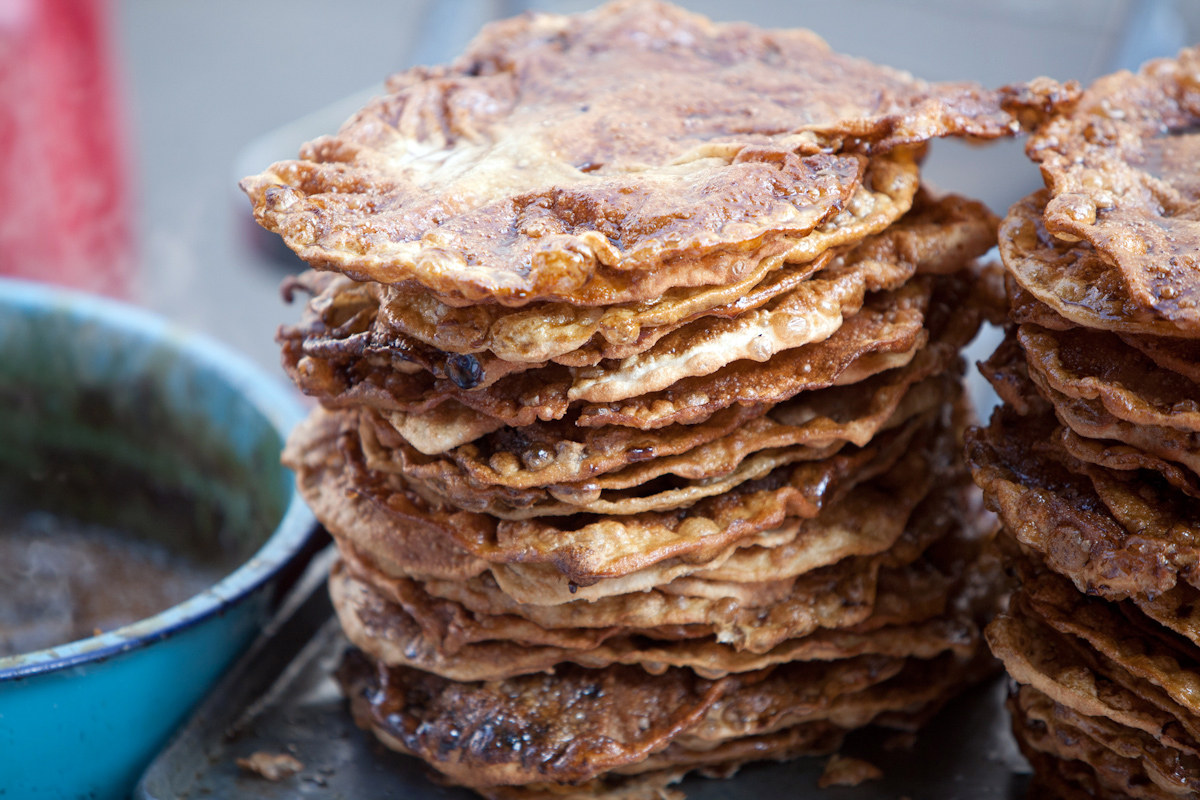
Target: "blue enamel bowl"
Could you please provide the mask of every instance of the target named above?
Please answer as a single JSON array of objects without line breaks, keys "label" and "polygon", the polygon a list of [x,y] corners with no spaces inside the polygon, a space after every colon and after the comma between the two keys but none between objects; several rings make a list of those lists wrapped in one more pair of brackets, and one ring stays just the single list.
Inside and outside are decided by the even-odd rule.
[{"label": "blue enamel bowl", "polygon": [[232,661],[247,648],[321,541],[313,518],[295,492],[291,474],[278,463],[285,435],[304,413],[292,390],[224,347],[138,309],[108,300],[19,281],[0,280],[0,516],[38,509],[127,532],[182,553],[199,554],[226,576],[203,592],[152,617],[100,635],[45,650],[0,659],[0,798],[88,798],[96,800],[127,798],[142,770]]}]

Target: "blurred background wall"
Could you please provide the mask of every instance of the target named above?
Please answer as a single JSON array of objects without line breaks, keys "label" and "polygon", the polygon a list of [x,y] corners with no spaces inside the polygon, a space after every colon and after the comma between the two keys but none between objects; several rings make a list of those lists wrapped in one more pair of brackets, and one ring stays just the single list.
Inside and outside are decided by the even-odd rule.
[{"label": "blurred background wall", "polygon": [[[502,2],[498,0],[324,0],[96,0],[107,12],[130,178],[133,269],[129,291],[134,299],[186,325],[213,333],[276,370],[275,328],[300,313],[279,301],[277,285],[299,263],[250,222],[248,204],[235,187],[237,178],[293,154],[301,141],[334,129],[388,73],[413,65],[452,58],[484,21],[531,8],[570,12],[596,5],[586,1]],[[902,68],[928,79],[973,79],[992,86],[1042,75],[1087,82],[1098,75],[1200,40],[1200,0],[739,0],[684,0],[681,4],[720,20],[743,19],[765,26],[810,26],[838,50]],[[1019,141],[979,147],[941,141],[934,145],[925,175],[940,188],[979,197],[1001,214],[1011,202],[1041,185],[1036,169],[1023,158]],[[0,35],[13,10],[41,0],[0,0]],[[0,39],[0,82],[3,78],[4,41]]]}]

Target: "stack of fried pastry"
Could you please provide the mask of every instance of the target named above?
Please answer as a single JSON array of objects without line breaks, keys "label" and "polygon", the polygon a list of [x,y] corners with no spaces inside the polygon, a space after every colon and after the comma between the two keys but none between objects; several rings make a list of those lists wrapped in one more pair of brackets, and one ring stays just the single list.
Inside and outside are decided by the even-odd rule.
[{"label": "stack of fried pastry", "polygon": [[1023,584],[1007,612],[988,628],[987,639],[1018,685],[1010,699],[1016,736],[1037,772],[1045,797],[1200,797],[1200,256],[1200,50],[1189,50],[1176,59],[1150,62],[1137,74],[1120,73],[1098,80],[1071,110],[1061,110],[1032,136],[1027,151],[1041,166],[1048,188],[1014,205],[1000,230],[1000,247],[1007,270],[1011,323],[1007,340],[983,368],[1005,402],[986,429],[971,432],[968,454],[976,480],[1002,517],[1007,547]]},{"label": "stack of fried pastry", "polygon": [[981,204],[922,191],[917,168],[924,141],[938,135],[1005,136],[1058,100],[1050,82],[994,94],[970,85],[931,84],[833,52],[812,33],[715,24],[665,4],[625,1],[579,16],[532,15],[490,26],[453,65],[406,71],[340,131],[245,183],[259,219],[317,268],[294,284],[313,294],[301,325],[281,331],[285,368],[322,405],[290,440],[285,458],[343,556],[330,577],[333,600],[353,651],[340,674],[358,720],[391,748],[419,756],[450,780],[494,797],[655,796],[689,770],[728,775],[745,761],[835,751],[847,731],[871,723],[913,728],[986,667],[977,625],[994,601],[991,562],[981,555],[988,533],[959,451],[963,413],[959,353],[990,306],[973,259],[994,244],[997,222]]}]

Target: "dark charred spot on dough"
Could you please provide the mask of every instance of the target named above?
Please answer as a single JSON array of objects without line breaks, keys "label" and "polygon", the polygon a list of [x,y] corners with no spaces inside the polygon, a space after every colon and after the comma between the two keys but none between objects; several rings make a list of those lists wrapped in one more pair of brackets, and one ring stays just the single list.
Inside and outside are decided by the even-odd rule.
[{"label": "dark charred spot on dough", "polygon": [[477,358],[470,354],[452,354],[447,357],[445,367],[446,374],[460,389],[467,390],[474,388],[481,382],[483,375],[483,370]]}]

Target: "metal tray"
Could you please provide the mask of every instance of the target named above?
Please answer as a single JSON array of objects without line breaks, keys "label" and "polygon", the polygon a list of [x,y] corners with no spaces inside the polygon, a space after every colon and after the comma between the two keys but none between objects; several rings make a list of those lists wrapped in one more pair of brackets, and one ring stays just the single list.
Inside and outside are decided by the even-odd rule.
[{"label": "metal tray", "polygon": [[[323,580],[334,553],[326,552],[316,559],[267,633],[256,643],[143,775],[134,796],[139,800],[198,800],[206,798],[283,800],[289,798],[444,800],[478,800],[471,791],[434,784],[421,761],[389,751],[354,726],[332,674],[348,645],[333,616]],[[691,800],[728,800],[751,797],[811,797],[826,800],[1016,800],[1024,795],[1028,769],[1012,741],[1003,705],[1004,681],[998,680],[961,696],[921,732],[912,748],[888,748],[894,737],[879,731],[863,731],[849,738],[843,754],[864,758],[883,769],[884,779],[852,787],[816,788],[825,760],[812,758],[748,766],[730,780],[689,778],[680,785]],[[292,754],[305,766],[298,774],[273,782],[241,770],[235,760],[258,751]]]}]

